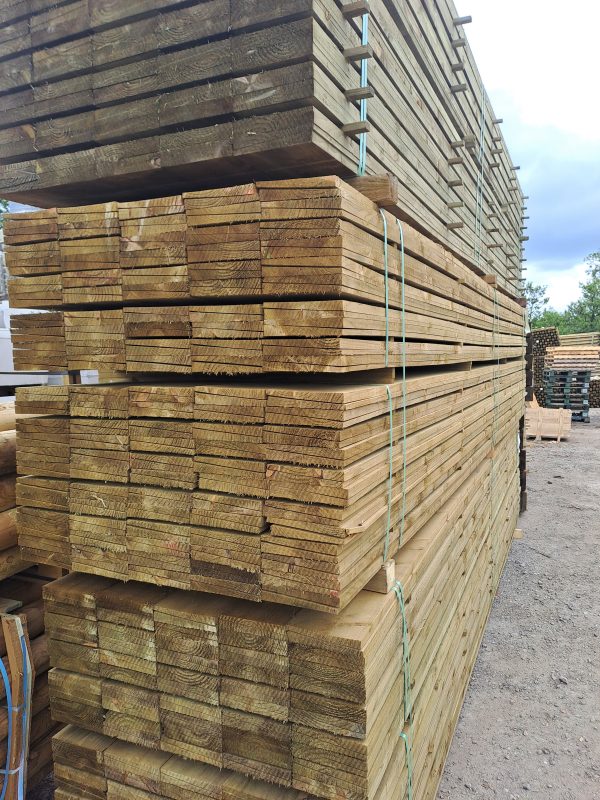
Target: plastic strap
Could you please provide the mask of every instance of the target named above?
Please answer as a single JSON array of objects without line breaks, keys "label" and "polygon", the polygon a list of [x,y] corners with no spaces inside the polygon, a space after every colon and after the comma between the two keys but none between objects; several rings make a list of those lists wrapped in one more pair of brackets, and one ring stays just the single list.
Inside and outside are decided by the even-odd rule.
[{"label": "plastic strap", "polygon": [[389,410],[389,461],[388,484],[388,505],[386,531],[383,558],[385,564],[388,560],[390,544],[391,524],[392,500],[393,459],[393,399],[390,385],[386,385],[386,390],[388,398]]},{"label": "plastic strap", "polygon": [[385,297],[385,367],[389,367],[389,257],[388,230],[387,219],[384,211],[380,209],[380,214],[383,222],[384,242],[384,265],[385,283],[384,287]]},{"label": "plastic strap", "polygon": [[[366,172],[367,152],[367,133],[366,131],[359,134],[359,153],[358,176],[364,176]],[[362,35],[361,42],[363,46],[367,46],[369,39],[369,12],[362,15]],[[360,85],[363,89],[368,87],[368,59],[364,57],[361,61],[361,81]],[[366,122],[368,118],[368,111],[367,98],[360,99],[360,122]]]},{"label": "plastic strap", "polygon": [[410,737],[402,730],[399,735],[404,740],[406,751],[406,757],[408,774],[407,785],[407,796],[408,800],[412,800],[413,780],[412,735],[412,708],[411,689],[410,666],[410,645],[405,601],[403,588],[401,582],[397,580],[394,585],[393,590],[397,597],[401,613],[402,633],[403,663],[404,693],[404,717],[409,723],[409,727]]},{"label": "plastic strap", "polygon": [[406,351],[406,315],[405,311],[406,307],[405,284],[405,258],[404,235],[402,224],[400,220],[397,220],[400,240],[401,272],[401,327],[402,349],[402,391],[403,395],[402,406],[403,417],[402,424],[403,445],[402,486],[402,503],[400,524],[399,549],[402,545],[405,529],[407,482],[407,402],[406,369],[407,356]]},{"label": "plastic strap", "polygon": [[[399,735],[404,741],[406,753],[407,773],[407,800],[412,800],[413,794],[413,767],[412,744],[407,734],[402,730]],[[411,737],[412,739],[412,722],[410,725]]]},{"label": "plastic strap", "polygon": [[[27,730],[28,718],[27,707],[25,703],[17,706],[12,706],[12,692],[7,671],[2,660],[0,658],[0,673],[4,682],[7,704],[7,718],[8,722],[7,739],[7,752],[5,768],[0,770],[0,775],[5,776],[4,782],[0,796],[0,800],[5,800],[8,783],[8,777],[18,774],[17,800],[25,800],[25,747],[22,748],[19,766],[13,769],[9,769],[11,756],[13,723],[12,719],[14,714],[22,713],[22,721],[23,745],[25,741],[25,734]],[[23,689],[25,699],[29,692],[29,672],[27,663],[28,651],[24,634],[20,639],[23,664],[23,678],[24,682]]]}]

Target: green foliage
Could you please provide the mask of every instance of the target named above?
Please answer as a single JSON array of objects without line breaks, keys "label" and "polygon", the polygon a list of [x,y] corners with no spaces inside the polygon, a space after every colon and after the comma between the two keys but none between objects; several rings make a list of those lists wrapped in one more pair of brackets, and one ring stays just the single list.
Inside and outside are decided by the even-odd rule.
[{"label": "green foliage", "polygon": [[560,334],[583,333],[600,330],[600,251],[591,254],[586,258],[587,270],[587,279],[579,284],[581,292],[580,298],[569,305],[564,312],[559,312],[546,308],[547,301],[539,300],[539,290],[546,288],[538,287],[528,283],[525,288],[525,296],[528,300],[529,310],[529,298],[526,287],[531,286],[534,305],[534,314],[530,314],[530,323],[532,328],[557,327]]},{"label": "green foliage", "polygon": [[3,217],[4,213],[8,211],[9,206],[9,202],[7,200],[1,199],[0,200],[0,228],[2,227],[3,221]]},{"label": "green foliage", "polygon": [[527,303],[527,309],[531,326],[534,327],[545,327],[537,323],[546,310],[546,307],[549,301],[548,297],[546,296],[547,286],[533,284],[531,281],[527,281],[522,292]]}]

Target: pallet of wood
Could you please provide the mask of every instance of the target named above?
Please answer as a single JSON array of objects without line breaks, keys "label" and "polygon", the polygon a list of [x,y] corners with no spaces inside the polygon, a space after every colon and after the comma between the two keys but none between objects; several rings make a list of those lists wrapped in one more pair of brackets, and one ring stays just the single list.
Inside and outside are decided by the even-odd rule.
[{"label": "pallet of wood", "polygon": [[[342,609],[381,567],[383,549],[376,544],[388,538],[388,555],[393,558],[399,543],[398,515],[404,506],[403,541],[408,541],[451,496],[464,473],[487,456],[484,447],[493,425],[501,436],[512,428],[523,397],[523,368],[519,361],[407,378],[406,384],[304,388],[300,385],[128,385],[41,387],[18,390],[18,410],[27,416],[18,422],[19,479],[18,484],[20,543],[23,554],[40,562],[93,573],[260,600],[272,600],[334,611]],[[402,499],[395,487],[406,483]],[[34,416],[43,407],[52,415]]]},{"label": "pallet of wood", "polygon": [[[169,780],[196,789],[200,774],[208,797],[227,784],[232,798],[240,781],[254,797],[301,797],[337,798],[343,790],[353,797],[405,797],[409,777],[416,797],[433,797],[440,776],[447,748],[512,536],[518,511],[518,462],[512,434],[496,441],[495,457],[486,459],[455,491],[450,501],[402,549],[395,573],[403,589],[402,604],[395,593],[360,592],[339,616],[284,606],[263,605],[76,574],[48,586],[45,592],[52,670],[50,677],[53,713],[58,720],[74,725],[55,740],[58,797],[81,796],[87,785],[97,786],[98,797],[123,797],[127,786],[136,787],[149,764],[156,765],[146,791],[159,797],[175,797]],[[410,737],[410,765],[404,736]],[[66,754],[81,753],[72,763]],[[403,643],[410,636],[410,655]]]},{"label": "pallet of wood", "polygon": [[596,331],[597,332],[580,333],[576,334],[560,334],[560,346],[573,346],[577,347],[581,346],[586,347],[591,346],[600,347],[600,332]]},{"label": "pallet of wood", "polygon": [[564,345],[557,347],[551,347],[547,349],[545,357],[545,369],[549,370],[568,371],[589,370],[592,377],[600,377],[600,346]]},{"label": "pallet of wood", "polygon": [[[56,264],[46,259],[47,240],[47,211],[12,218],[14,234],[6,232],[12,304],[54,309],[43,327],[36,315],[18,315],[13,321],[14,359],[20,369],[35,369],[44,361],[56,369],[95,369],[99,363],[112,372],[244,375],[267,372],[341,372],[400,366],[416,367],[518,357],[522,352],[522,310],[499,289],[480,279],[448,251],[412,227],[397,220],[351,186],[336,177],[266,182],[134,203],[107,204],[100,213],[95,206],[78,208],[77,217],[95,226],[98,213],[105,220],[106,236],[83,236],[87,229],[67,230],[59,209],[55,237],[60,252]],[[402,350],[390,331],[398,331],[402,316],[407,338]],[[48,294],[47,277],[57,280],[58,295]]]},{"label": "pallet of wood", "polygon": [[557,408],[557,409],[541,407],[535,403],[525,409],[525,435],[527,439],[541,440],[546,439],[555,439],[559,443],[563,440],[569,438],[572,428],[572,412],[568,409]]},{"label": "pallet of wood", "polygon": [[[74,0],[58,5],[45,2],[11,3],[2,9],[0,100],[0,196],[43,207],[130,200],[251,180],[257,174],[264,178],[393,173],[396,183],[395,197],[388,198],[403,214],[482,273],[495,273],[502,286],[516,295],[520,287],[524,235],[523,196],[510,155],[463,30],[463,22],[451,0],[439,0],[424,9],[421,0],[410,0],[401,10],[390,0],[342,3],[331,0],[290,0],[284,3],[249,0],[140,0],[122,5]],[[90,259],[77,259],[79,244],[66,247],[77,273],[95,272],[98,293],[108,299],[119,296],[111,273],[100,274]],[[114,239],[99,207],[89,235]],[[62,222],[76,235],[82,228],[77,212],[67,211]],[[66,297],[82,293],[78,277],[71,277],[64,289]],[[107,258],[117,258],[116,242],[105,241]],[[48,297],[58,290],[56,277],[46,277]],[[48,260],[56,259],[56,249],[49,247]],[[50,214],[44,230],[53,226]]]},{"label": "pallet of wood", "polygon": [[[430,169],[429,136],[409,140],[423,152],[418,164],[396,151],[400,133],[388,101],[400,49],[417,70],[404,80],[408,91],[422,69],[443,86],[448,47],[440,33],[461,28],[444,2],[424,16],[407,6],[404,35],[391,42],[396,10],[383,0],[372,2],[374,117],[371,143],[381,144],[380,163],[412,163],[410,174],[345,182],[335,175],[351,171],[337,123],[326,116],[327,137],[315,131],[313,102],[324,96],[336,116],[335,98],[358,77],[361,65],[330,42],[355,46],[364,7],[305,0],[285,5],[216,0],[156,10],[137,0],[134,10],[74,1],[59,7],[48,32],[40,8],[24,13],[29,31],[14,31],[16,53],[28,34],[35,110],[42,74],[49,94],[61,87],[58,129],[70,124],[68,154],[47,138],[51,103],[32,124],[39,198],[57,199],[62,207],[8,217],[6,231],[12,300],[47,311],[44,317],[23,315],[13,327],[16,360],[23,368],[98,369],[111,378],[93,386],[71,385],[20,390],[17,401],[18,533],[23,556],[73,573],[45,588],[52,717],[70,726],[55,742],[57,800],[183,797],[350,800],[430,800],[434,796],[487,617],[513,536],[520,503],[518,437],[524,394],[524,308],[514,296],[520,254],[503,249],[516,238],[500,222],[517,219],[520,193],[502,158],[486,167],[486,145],[501,142],[496,128],[468,97],[455,97],[461,120],[479,119],[481,143],[473,171],[471,139],[449,143],[453,190],[469,196],[448,206],[424,207],[446,184]],[[195,58],[210,58],[194,100],[163,80],[182,81],[184,55],[193,41]],[[251,181],[244,169],[271,178],[262,122],[277,125],[278,181]],[[149,176],[142,156],[133,167],[126,144],[146,147],[150,129],[161,150]],[[405,41],[423,26],[435,37],[429,59],[417,60]],[[27,142],[16,143],[5,134],[10,166],[28,163]],[[218,160],[197,144],[198,133],[220,137]],[[443,128],[452,116],[435,91],[429,95]],[[131,70],[139,68],[145,88],[143,112]],[[479,80],[466,49],[464,67],[469,80]],[[127,103],[119,66],[127,64]],[[306,173],[309,155],[318,155],[311,178]],[[16,83],[0,93],[0,98],[22,91]],[[483,234],[488,211],[496,229]],[[66,154],[73,174],[62,173]]]}]

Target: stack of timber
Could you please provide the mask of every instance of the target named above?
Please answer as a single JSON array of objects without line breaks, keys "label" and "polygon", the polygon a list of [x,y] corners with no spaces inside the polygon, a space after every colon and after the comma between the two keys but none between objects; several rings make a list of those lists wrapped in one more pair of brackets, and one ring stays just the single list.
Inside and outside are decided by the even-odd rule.
[{"label": "stack of timber", "polygon": [[[92,785],[97,798],[129,797],[124,787],[143,788],[148,798],[180,798],[185,787],[194,797],[289,798],[386,797],[399,800],[406,796],[409,773],[414,797],[434,798],[451,736],[514,530],[518,511],[518,461],[513,434],[496,443],[495,453],[466,478],[447,504],[400,551],[395,573],[403,588],[403,605],[393,593],[360,592],[339,615],[243,601],[73,574],[46,587],[45,594],[50,640],[52,709],[56,719],[72,725],[55,740],[57,800],[86,798],[85,790]],[[403,646],[403,622],[401,608],[405,608],[406,637],[410,638],[410,656]],[[412,764],[407,765],[405,740],[399,732],[411,739]]]},{"label": "stack of timber", "polygon": [[[36,387],[18,390],[19,413],[29,414],[18,422],[19,480],[19,541],[25,557],[69,569],[260,600],[272,600],[321,609],[340,609],[379,571],[381,547],[389,525],[390,555],[398,548],[399,489],[406,472],[404,542],[417,533],[452,494],[466,471],[486,458],[485,446],[493,432],[501,438],[515,431],[523,399],[523,364],[517,360],[500,365],[479,365],[468,370],[427,372],[387,386],[367,383],[346,386],[285,384],[131,385]],[[390,475],[395,488],[390,496]]]},{"label": "stack of timber", "polygon": [[551,347],[546,350],[545,367],[548,370],[571,371],[590,371],[591,377],[600,378],[600,346],[562,345],[558,347]]},{"label": "stack of timber", "polygon": [[23,797],[18,786],[34,786],[52,770],[52,736],[63,727],[53,719],[50,711],[48,673],[49,667],[48,638],[45,632],[42,590],[49,580],[40,576],[21,574],[0,581],[0,611],[2,618],[0,629],[0,652],[8,677],[8,685],[0,680],[0,762],[11,773],[0,779],[0,792],[7,798]]},{"label": "stack of timber", "polygon": [[[421,0],[408,0],[401,9],[391,0],[343,3],[332,0],[290,0],[284,3],[252,0],[137,0],[133,3],[108,3],[92,0],[38,0],[34,3],[4,2],[0,15],[3,32],[0,48],[0,196],[43,207],[140,198],[261,178],[356,174],[360,160],[369,176],[389,172],[396,178],[396,195],[390,203],[402,209],[403,216],[483,273],[496,275],[501,286],[515,295],[519,294],[524,236],[523,195],[496,116],[484,88],[470,48],[452,0],[437,0],[424,7]],[[109,275],[103,285],[107,297],[111,295]],[[88,260],[79,269],[95,271]],[[77,294],[76,278],[68,288]]]},{"label": "stack of timber", "polygon": [[[569,343],[547,349],[545,360],[545,367],[551,370],[584,371],[590,370],[589,397],[589,408],[600,408],[600,344],[579,344]],[[595,337],[597,334],[577,334],[572,336]],[[561,343],[570,338],[561,336]]]},{"label": "stack of timber", "polygon": [[[196,789],[202,775],[204,796],[339,799],[340,793],[363,800],[401,800],[409,789],[420,800],[433,798],[519,511],[518,435],[524,395],[523,308],[489,276],[485,281],[440,244],[393,218],[337,178],[243,185],[232,189],[111,205],[109,209],[56,212],[61,300],[47,316],[47,328],[24,317],[18,335],[20,358],[84,367],[130,373],[106,384],[25,388],[17,393],[18,529],[23,555],[74,573],[45,588],[51,663],[50,690],[54,720],[71,725],[63,750],[57,745],[58,798],[86,798],[88,792],[113,800],[139,789],[160,799]],[[28,246],[41,218],[27,217],[14,251]],[[27,282],[27,303],[37,294],[41,267],[12,279]]]},{"label": "stack of timber", "polygon": [[533,379],[534,393],[537,401],[542,407],[544,404],[544,375],[546,352],[549,347],[556,347],[560,346],[560,341],[558,331],[554,326],[549,328],[535,329],[531,331],[533,359]]},{"label": "stack of timber", "polygon": [[589,371],[581,370],[545,370],[544,377],[545,407],[555,409],[559,408],[572,410],[572,420],[589,423],[590,419],[589,413],[590,405],[589,395],[590,379],[591,375]]},{"label": "stack of timber", "polygon": [[600,332],[589,332],[587,333],[583,333],[560,335],[560,346],[566,346],[584,347],[593,346],[600,347]]},{"label": "stack of timber", "polygon": [[[496,286],[488,285],[448,251],[407,224],[402,225],[359,192],[336,177],[257,183],[146,201],[58,210],[56,224],[47,229],[47,211],[7,219],[7,263],[11,277],[9,291],[13,306],[54,309],[42,327],[38,315],[15,315],[12,325],[15,363],[21,369],[37,369],[43,363],[62,370],[96,369],[100,361],[106,371],[134,373],[165,372],[239,375],[267,372],[341,372],[400,366],[416,367],[511,358],[522,355],[522,309]],[[388,335],[400,328],[403,302],[407,342],[404,349]],[[51,235],[54,240],[38,242],[35,237]]]}]

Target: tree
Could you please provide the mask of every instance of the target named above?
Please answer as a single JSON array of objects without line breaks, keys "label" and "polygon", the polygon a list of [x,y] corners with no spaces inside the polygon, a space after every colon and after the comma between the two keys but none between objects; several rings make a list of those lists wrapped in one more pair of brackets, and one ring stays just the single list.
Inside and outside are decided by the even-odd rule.
[{"label": "tree", "polygon": [[9,207],[9,203],[7,200],[1,199],[0,200],[0,228],[2,227],[3,223],[3,215],[8,211]]},{"label": "tree", "polygon": [[579,284],[581,291],[581,297],[568,306],[565,313],[565,321],[572,332],[588,332],[600,330],[600,251],[590,254],[585,260],[588,266],[586,272],[588,278]]},{"label": "tree", "polygon": [[527,303],[527,307],[530,323],[532,327],[542,327],[537,324],[537,320],[543,315],[546,310],[549,300],[546,294],[548,286],[537,285],[530,281],[527,281],[524,287],[523,294]]},{"label": "tree", "polygon": [[541,328],[556,327],[560,333],[564,334],[572,332],[566,329],[565,314],[553,309],[546,309],[531,323],[531,327],[536,329]]}]

